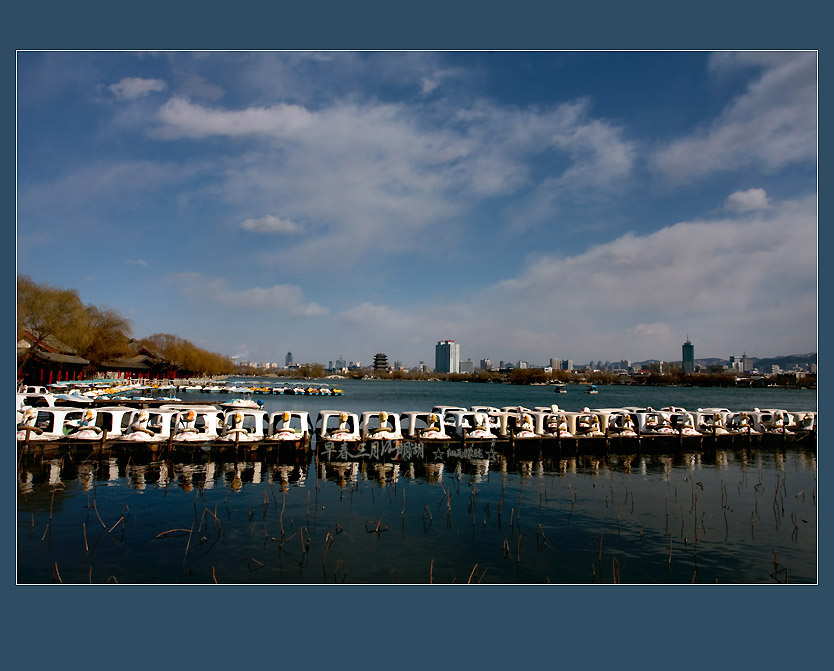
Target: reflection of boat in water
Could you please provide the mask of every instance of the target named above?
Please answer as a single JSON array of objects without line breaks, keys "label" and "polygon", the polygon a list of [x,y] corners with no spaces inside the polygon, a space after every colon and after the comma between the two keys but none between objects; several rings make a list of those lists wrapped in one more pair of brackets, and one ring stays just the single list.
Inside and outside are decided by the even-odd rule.
[{"label": "reflection of boat in water", "polygon": [[566,385],[563,383],[557,383],[553,385],[554,387],[554,391],[555,393],[566,394],[567,392]]}]

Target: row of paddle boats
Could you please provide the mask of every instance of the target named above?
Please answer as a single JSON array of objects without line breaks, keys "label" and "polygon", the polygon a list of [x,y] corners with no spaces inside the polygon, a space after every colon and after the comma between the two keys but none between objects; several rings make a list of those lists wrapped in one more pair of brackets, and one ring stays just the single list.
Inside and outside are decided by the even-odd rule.
[{"label": "row of paddle boats", "polygon": [[316,440],[345,443],[375,440],[464,441],[656,436],[697,436],[779,434],[784,436],[809,433],[816,430],[817,412],[756,408],[751,411],[734,411],[724,408],[710,408],[688,411],[679,407],[591,409],[586,407],[579,411],[564,411],[555,405],[537,408],[476,406],[471,408],[436,406],[429,411],[396,412],[383,410],[358,413],[341,410],[322,410],[313,423],[309,412],[296,410],[279,410],[271,413],[260,408],[173,404],[149,409],[121,405],[92,408],[57,406],[17,408],[17,439],[19,443],[67,441],[142,443],[254,443],[258,442],[308,444],[314,435]]}]

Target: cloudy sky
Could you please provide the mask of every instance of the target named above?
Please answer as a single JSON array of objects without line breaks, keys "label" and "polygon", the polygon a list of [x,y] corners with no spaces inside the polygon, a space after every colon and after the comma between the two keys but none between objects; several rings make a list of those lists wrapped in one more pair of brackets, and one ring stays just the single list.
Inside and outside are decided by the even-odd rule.
[{"label": "cloudy sky", "polygon": [[171,332],[208,349],[244,359],[279,361],[291,350],[296,361],[371,360],[377,351],[408,366],[434,362],[434,344],[442,338],[459,341],[462,358],[515,361],[679,359],[688,334],[698,357],[769,356],[817,351],[817,55],[812,52],[323,52],[180,52],[176,53],[20,52],[17,64],[17,270],[38,282],[78,290],[83,302],[115,309],[131,320],[135,337]]}]

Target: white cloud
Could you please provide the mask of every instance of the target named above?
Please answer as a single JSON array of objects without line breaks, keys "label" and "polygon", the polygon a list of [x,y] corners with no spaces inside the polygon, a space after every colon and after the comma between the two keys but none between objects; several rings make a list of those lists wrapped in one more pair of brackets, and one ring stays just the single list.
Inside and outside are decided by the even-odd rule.
[{"label": "white cloud", "polygon": [[174,278],[181,293],[195,300],[202,301],[208,300],[220,305],[237,309],[253,309],[259,311],[282,311],[291,317],[318,317],[328,313],[327,309],[313,302],[306,301],[303,291],[296,285],[278,284],[268,287],[254,287],[242,289],[231,289],[225,279],[209,279],[198,273],[177,273]]},{"label": "white cloud", "polygon": [[732,67],[755,65],[761,68],[761,75],[751,83],[743,93],[730,102],[712,124],[688,136],[674,141],[661,148],[653,158],[654,167],[670,181],[689,181],[717,172],[733,170],[753,165],[768,171],[775,171],[793,163],[815,161],[817,138],[817,62],[815,53],[783,54],[742,54],[722,53],[712,58],[713,69],[720,70]]},{"label": "white cloud", "polygon": [[[581,193],[599,198],[629,176],[634,160],[634,146],[623,138],[621,129],[590,116],[588,100],[574,101],[546,109],[503,108],[484,101],[474,101],[467,108],[449,107],[445,100],[428,107],[421,105],[340,102],[316,108],[284,103],[233,110],[196,104],[182,98],[172,98],[160,109],[152,137],[168,140],[225,137],[231,140],[257,139],[235,163],[224,167],[216,192],[235,205],[258,203],[265,211],[279,207],[289,221],[316,221],[314,233],[294,247],[290,263],[302,266],[337,248],[345,265],[378,248],[380,240],[398,236],[432,235],[426,229],[443,225],[454,228],[470,209],[491,198],[510,195],[520,189],[533,187],[527,218],[535,224],[557,207],[560,200]],[[560,162],[559,177],[533,182],[529,165],[542,157]],[[272,224],[249,222],[250,231],[270,228]],[[409,246],[387,246],[388,255]]]},{"label": "white cloud", "polygon": [[301,225],[288,219],[283,219],[270,215],[266,215],[262,217],[246,219],[240,223],[240,229],[248,231],[269,234],[286,234],[301,233],[303,229]]},{"label": "white cloud", "polygon": [[750,349],[750,333],[767,332],[777,355],[779,343],[808,343],[809,351],[813,350],[816,335],[816,197],[797,202],[783,202],[749,214],[746,219],[707,219],[679,223],[647,235],[626,234],[613,241],[597,244],[574,256],[545,255],[533,258],[522,273],[491,288],[470,305],[474,312],[501,313],[486,330],[480,322],[460,336],[462,340],[479,344],[479,351],[495,354],[502,342],[527,343],[532,356],[582,359],[586,357],[677,358],[685,335],[689,333],[704,356],[724,356],[736,349]]},{"label": "white cloud", "polygon": [[768,209],[770,205],[767,195],[764,189],[758,188],[754,188],[744,191],[735,192],[728,197],[725,206],[726,209],[738,212],[743,212],[751,210]]},{"label": "white cloud", "polygon": [[147,262],[143,259],[139,258],[141,259],[126,259],[126,262],[130,264],[135,265],[146,267],[147,266]]},{"label": "white cloud", "polygon": [[117,100],[132,100],[144,97],[153,92],[160,92],[166,89],[167,85],[164,81],[157,79],[146,79],[138,77],[128,77],[123,79],[118,82],[107,87]]}]

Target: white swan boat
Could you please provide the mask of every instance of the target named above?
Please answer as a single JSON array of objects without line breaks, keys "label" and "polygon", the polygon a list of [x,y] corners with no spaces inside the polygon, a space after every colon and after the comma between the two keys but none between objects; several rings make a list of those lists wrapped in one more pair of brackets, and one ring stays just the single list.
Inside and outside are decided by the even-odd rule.
[{"label": "white swan boat", "polygon": [[316,436],[324,441],[343,442],[357,442],[361,440],[359,415],[351,412],[336,410],[325,410],[319,412],[316,422]]},{"label": "white swan boat", "polygon": [[145,409],[135,410],[131,413],[128,428],[118,439],[120,441],[142,443],[161,443],[167,441],[172,435],[172,428],[177,411],[162,408],[151,410]]},{"label": "white swan boat", "polygon": [[242,443],[251,443],[263,441],[266,436],[264,428],[268,418],[267,412],[259,409],[237,409],[226,411],[223,420],[222,430],[219,440],[225,442]]},{"label": "white swan boat", "polygon": [[445,429],[444,416],[440,413],[435,412],[413,411],[409,411],[401,414],[401,422],[405,436],[412,440],[438,440],[447,441],[452,439]]},{"label": "white swan boat", "polygon": [[311,428],[309,413],[305,411],[295,411],[286,410],[273,412],[269,416],[268,430],[266,438],[267,441],[288,442],[306,442],[310,440]]},{"label": "white swan boat", "polygon": [[189,407],[175,406],[167,407],[163,405],[161,409],[169,409],[177,411],[173,422],[172,439],[173,443],[206,443],[216,440],[219,436],[219,428],[222,416],[222,412],[213,406],[197,406]]},{"label": "white swan boat", "polygon": [[361,418],[360,429],[363,440],[402,440],[401,422],[400,415],[386,411],[368,411],[362,413]]}]

